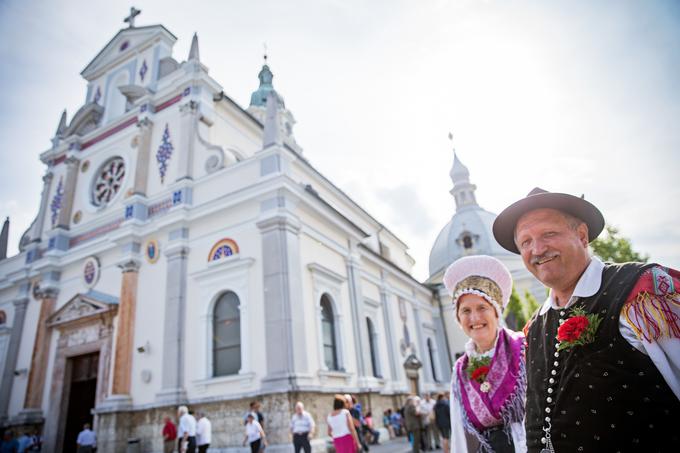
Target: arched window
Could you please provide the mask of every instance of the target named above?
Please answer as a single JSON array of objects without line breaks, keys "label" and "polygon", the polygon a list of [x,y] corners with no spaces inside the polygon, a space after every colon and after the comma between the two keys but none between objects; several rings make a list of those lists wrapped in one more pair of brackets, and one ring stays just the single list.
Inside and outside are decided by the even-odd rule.
[{"label": "arched window", "polygon": [[433,381],[437,382],[439,381],[436,370],[435,363],[435,357],[434,348],[432,342],[432,341],[429,337],[427,340],[427,345],[430,363]]},{"label": "arched window", "polygon": [[326,367],[330,370],[339,370],[337,352],[335,326],[333,309],[330,301],[326,295],[323,295],[321,299],[322,328],[323,342],[324,360]]},{"label": "arched window", "polygon": [[377,340],[377,335],[373,323],[370,318],[366,318],[367,323],[368,333],[369,346],[371,361],[373,376],[378,377],[382,377],[380,372],[378,359]]},{"label": "arched window", "polygon": [[213,315],[213,376],[219,376],[237,374],[241,367],[240,313],[238,296],[232,292],[226,292],[220,296],[215,305]]},{"label": "arched window", "polygon": [[0,325],[4,325],[6,322],[6,313],[2,310],[0,310]]}]

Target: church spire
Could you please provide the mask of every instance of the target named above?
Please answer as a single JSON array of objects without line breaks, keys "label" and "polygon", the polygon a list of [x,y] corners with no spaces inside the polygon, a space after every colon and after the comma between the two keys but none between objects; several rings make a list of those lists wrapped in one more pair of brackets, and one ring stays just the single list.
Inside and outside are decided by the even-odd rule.
[{"label": "church spire", "polygon": [[64,109],[61,115],[57,130],[56,131],[55,136],[58,137],[63,137],[67,127],[67,113],[66,109]]},{"label": "church spire", "polygon": [[469,176],[469,171],[465,165],[460,161],[454,148],[454,161],[449,174],[453,183],[453,187],[450,192],[454,197],[456,205],[456,212],[466,207],[474,206],[478,206],[475,197],[476,186],[470,183]]},{"label": "church spire", "polygon": [[274,90],[273,83],[273,74],[268,66],[266,48],[265,46],[264,63],[258,75],[259,83],[259,87],[251,96],[250,106],[262,107],[266,107],[269,93],[273,93],[280,108],[285,108],[283,98]]},{"label": "church spire", "polygon": [[200,59],[198,41],[197,33],[195,32],[192,39],[190,50],[188,58],[188,61],[200,61]]},{"label": "church spire", "polygon": [[9,217],[7,217],[3,224],[2,230],[0,234],[0,260],[6,259],[7,255],[8,241],[10,221],[9,223]]}]

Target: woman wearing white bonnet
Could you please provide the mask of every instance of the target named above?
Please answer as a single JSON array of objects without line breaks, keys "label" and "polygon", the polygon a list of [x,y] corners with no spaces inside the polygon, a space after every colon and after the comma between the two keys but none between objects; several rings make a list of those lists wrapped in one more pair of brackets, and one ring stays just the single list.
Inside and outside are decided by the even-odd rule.
[{"label": "woman wearing white bonnet", "polygon": [[455,363],[452,377],[451,396],[451,453],[467,452],[466,431],[479,442],[478,452],[489,453],[506,453],[527,451],[524,426],[526,383],[525,354],[525,339],[523,334],[506,328],[503,319],[503,311],[509,300],[512,289],[512,278],[506,267],[497,259],[489,256],[479,255],[461,258],[449,266],[444,276],[444,283],[451,296],[457,321],[465,334],[470,338],[465,347],[465,352]]}]

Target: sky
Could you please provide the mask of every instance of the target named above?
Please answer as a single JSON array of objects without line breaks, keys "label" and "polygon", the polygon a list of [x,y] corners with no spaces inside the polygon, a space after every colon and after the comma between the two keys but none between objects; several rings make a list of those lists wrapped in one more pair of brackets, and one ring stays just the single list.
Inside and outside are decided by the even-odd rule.
[{"label": "sky", "polygon": [[[185,61],[194,31],[199,35],[201,59],[228,95],[246,108],[255,88],[266,42],[275,86],[296,118],[295,135],[308,161],[405,242],[417,263],[412,274],[421,281],[428,278],[428,255],[437,235],[455,213],[449,174],[455,149],[477,187],[477,202],[495,214],[536,187],[587,197],[638,251],[650,255],[651,260],[680,269],[680,177],[680,3],[675,1],[402,0],[176,1],[136,0],[134,6],[142,10],[136,25],[163,24],[179,38],[174,49],[175,59]],[[121,28],[132,4],[118,1],[71,1],[0,0],[0,182],[0,215],[11,217],[9,256],[17,253],[19,238],[37,214],[45,167],[37,157],[50,146],[63,108],[72,116],[85,101],[86,83],[78,74]]]}]

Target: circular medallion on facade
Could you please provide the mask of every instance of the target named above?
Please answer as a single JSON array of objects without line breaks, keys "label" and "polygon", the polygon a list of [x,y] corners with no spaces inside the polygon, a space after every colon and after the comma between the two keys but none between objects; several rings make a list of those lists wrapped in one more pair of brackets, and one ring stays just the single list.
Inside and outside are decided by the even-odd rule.
[{"label": "circular medallion on facade", "polygon": [[82,217],[82,210],[81,212],[80,210],[76,212],[73,217],[73,222],[74,224],[78,224],[81,221]]},{"label": "circular medallion on facade", "polygon": [[83,269],[83,282],[89,289],[95,286],[99,278],[100,274],[100,265],[99,261],[96,257],[92,256],[86,259]]},{"label": "circular medallion on facade", "polygon": [[95,177],[92,188],[92,203],[96,206],[100,207],[105,206],[111,202],[120,190],[124,181],[126,170],[123,158],[119,157],[114,157],[105,162],[99,169]]},{"label": "circular medallion on facade", "polygon": [[145,249],[146,258],[149,263],[155,263],[158,259],[160,255],[160,251],[158,241],[154,239],[150,239],[146,244]]},{"label": "circular medallion on facade", "polygon": [[88,170],[90,165],[90,161],[88,160],[86,160],[82,162],[81,167],[81,172],[84,173]]}]

